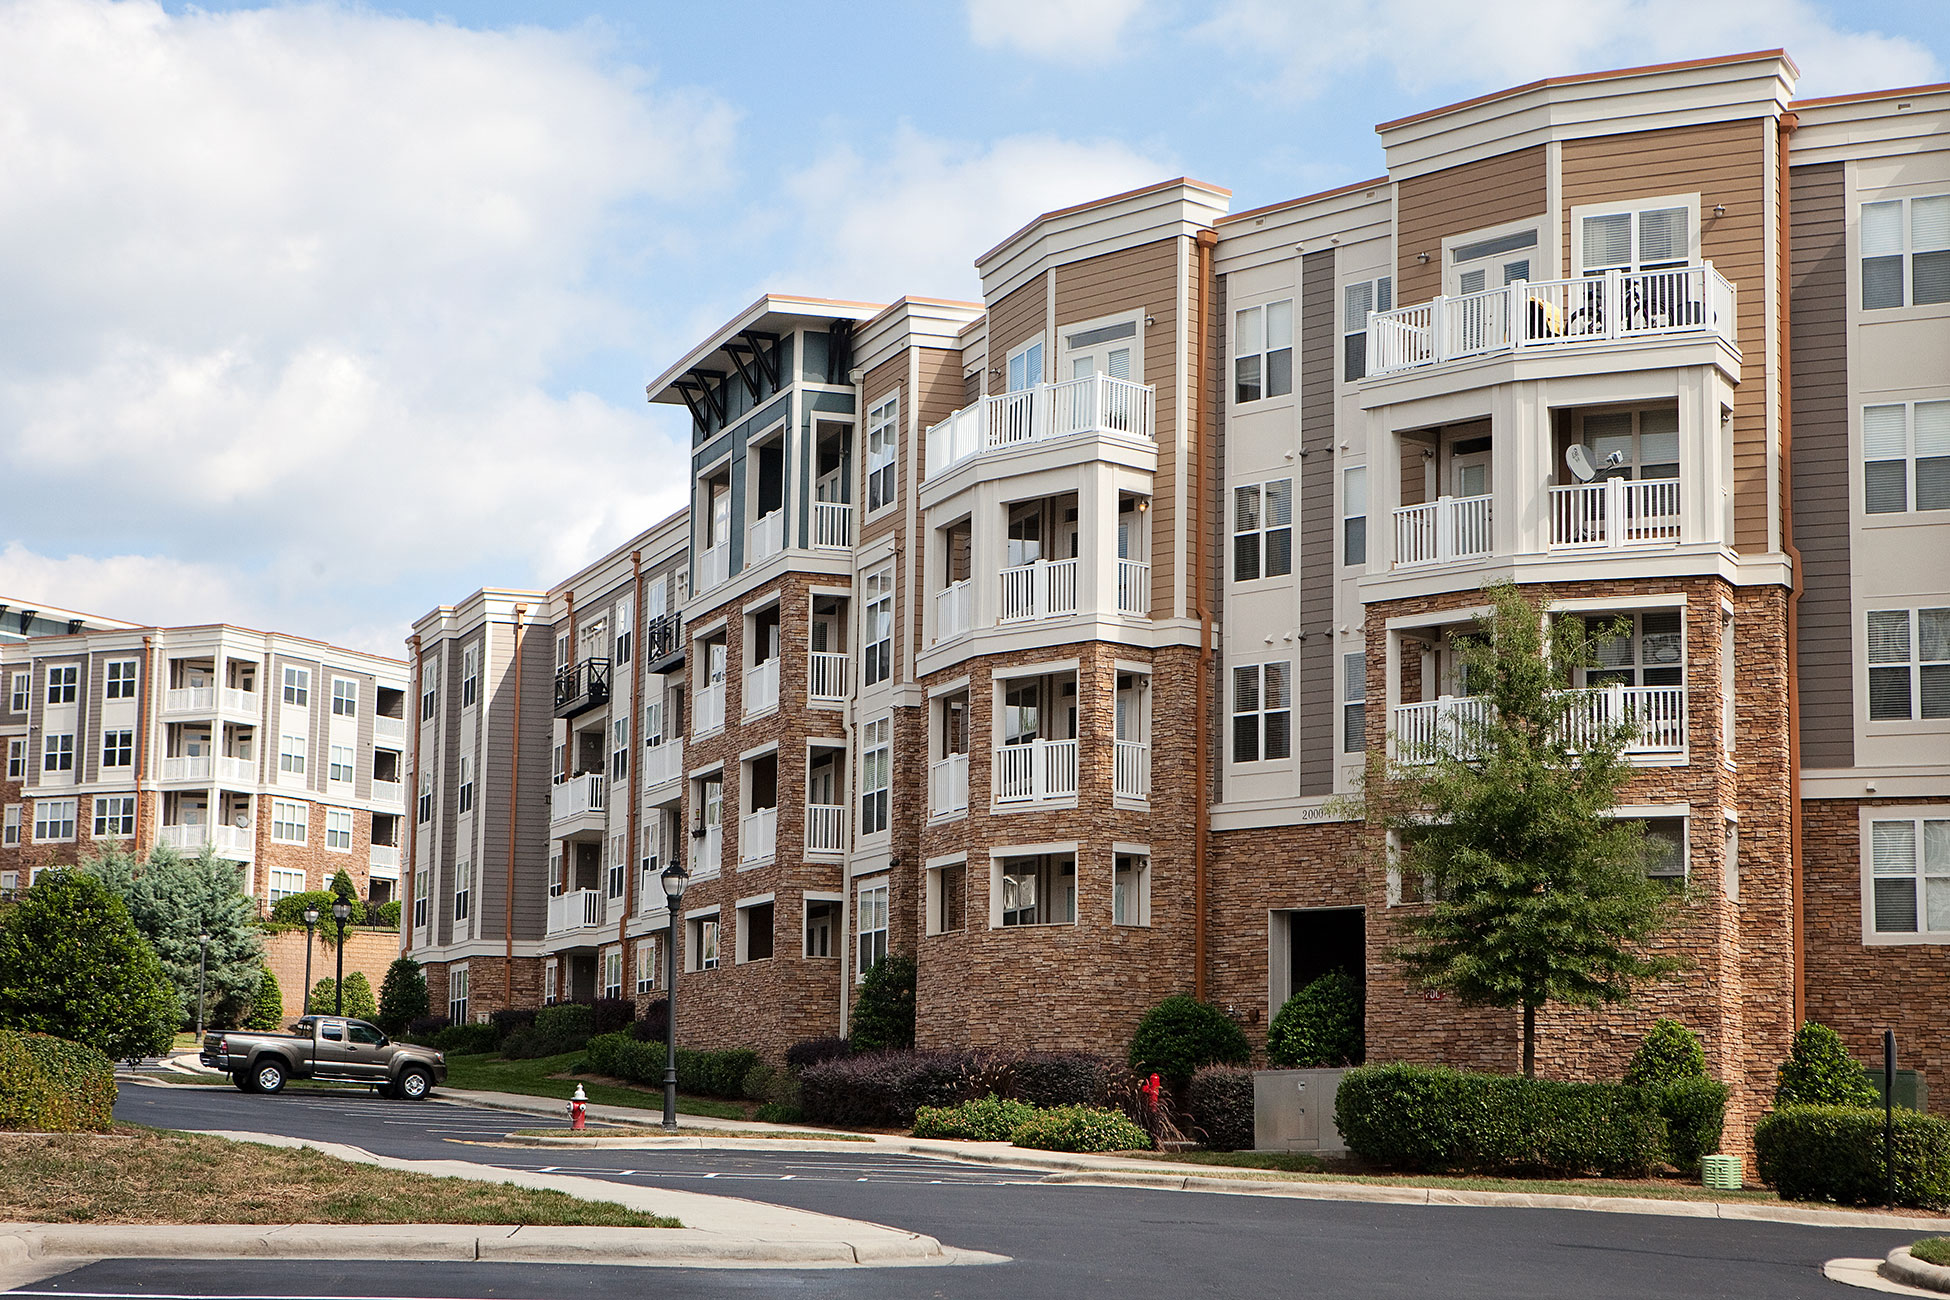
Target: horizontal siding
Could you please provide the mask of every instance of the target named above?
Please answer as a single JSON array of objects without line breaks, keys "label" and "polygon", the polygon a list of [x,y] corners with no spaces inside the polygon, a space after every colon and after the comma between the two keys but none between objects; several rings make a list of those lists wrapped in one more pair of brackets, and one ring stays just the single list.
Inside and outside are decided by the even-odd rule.
[{"label": "horizontal siding", "polygon": [[1301,629],[1306,635],[1299,646],[1298,682],[1300,789],[1302,796],[1332,794],[1336,743],[1333,681],[1336,514],[1334,510],[1335,442],[1335,377],[1338,342],[1335,319],[1336,252],[1330,248],[1302,256],[1299,352],[1302,456],[1300,470],[1300,573]]},{"label": "horizontal siding", "polygon": [[[926,429],[947,418],[960,408],[963,391],[961,353],[954,350],[918,348],[916,398],[920,432],[916,453],[924,455]],[[910,633],[919,647],[924,603],[927,598],[929,566],[936,560],[927,548],[932,536],[923,524],[917,521],[916,536],[907,539],[907,545],[915,548],[912,589],[897,594],[897,607],[905,613],[895,619],[893,657],[896,681],[906,681]],[[896,565],[896,584],[906,584],[910,570],[907,565]]]},{"label": "horizontal siding", "polygon": [[[1442,239],[1544,214],[1548,206],[1544,149],[1542,145],[1401,181],[1397,190],[1397,269],[1395,301],[1398,305],[1416,305],[1437,296],[1441,286]],[[1422,253],[1430,255],[1427,263],[1419,260]]]},{"label": "horizontal siding", "polygon": [[989,310],[988,393],[999,393],[1006,390],[1006,361],[1010,352],[1045,328],[1048,291],[1045,274],[1038,275],[991,306]]},{"label": "horizontal siding", "polygon": [[[906,459],[913,451],[902,436],[895,469],[895,488],[897,508],[880,513],[871,522],[866,522],[867,497],[864,488],[864,473],[867,462],[867,416],[870,411],[896,389],[905,389],[908,370],[908,354],[904,349],[867,373],[863,389],[863,403],[856,432],[858,461],[861,467],[860,483],[856,485],[858,514],[862,521],[859,537],[861,545],[893,532],[901,512],[898,507],[906,488]],[[908,413],[905,404],[914,396],[903,391],[900,418],[903,432],[907,426]]]}]

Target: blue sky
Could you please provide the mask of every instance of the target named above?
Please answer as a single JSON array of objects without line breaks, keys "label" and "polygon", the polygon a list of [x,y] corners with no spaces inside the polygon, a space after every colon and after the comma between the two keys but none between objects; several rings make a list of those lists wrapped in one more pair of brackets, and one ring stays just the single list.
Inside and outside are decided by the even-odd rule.
[{"label": "blue sky", "polygon": [[1373,123],[1537,77],[1785,45],[1801,65],[1806,96],[1950,78],[1941,5],[1790,0],[1599,0],[1544,8],[1529,0],[1314,0],[1305,6],[1262,0],[940,0],[928,4],[181,5],[139,0],[0,0],[0,283],[10,286],[0,319],[0,594],[150,622],[238,620],[396,653],[410,620],[483,584],[546,585],[677,506],[681,491],[678,414],[642,402],[643,382],[764,288],[879,300],[895,295],[974,296],[973,257],[1036,212],[1182,173],[1231,187],[1241,209],[1380,173]]}]

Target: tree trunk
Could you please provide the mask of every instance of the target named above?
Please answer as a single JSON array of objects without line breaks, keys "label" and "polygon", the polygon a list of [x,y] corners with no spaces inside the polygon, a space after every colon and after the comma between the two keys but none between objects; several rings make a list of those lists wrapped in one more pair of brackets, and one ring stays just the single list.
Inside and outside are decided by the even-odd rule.
[{"label": "tree trunk", "polygon": [[1536,1005],[1526,1001],[1523,1008],[1523,1075],[1528,1078],[1535,1078],[1535,1068]]}]

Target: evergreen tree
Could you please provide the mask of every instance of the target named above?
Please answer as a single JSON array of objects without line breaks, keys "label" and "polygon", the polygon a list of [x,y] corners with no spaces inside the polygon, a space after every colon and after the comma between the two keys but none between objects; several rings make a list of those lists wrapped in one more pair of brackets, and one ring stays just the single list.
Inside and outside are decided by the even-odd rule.
[{"label": "evergreen tree", "polygon": [[261,969],[259,989],[252,1002],[247,1028],[261,1032],[274,1032],[282,1028],[284,1021],[282,991],[276,977],[267,966]]},{"label": "evergreen tree", "polygon": [[403,1032],[411,1021],[428,1015],[430,1011],[429,993],[421,964],[409,957],[400,957],[390,964],[380,990],[377,1024],[389,1034],[397,1035]]},{"label": "evergreen tree", "polygon": [[44,870],[21,902],[0,918],[0,1028],[50,1034],[93,1047],[120,1061],[169,1051],[181,1018],[181,1006],[156,957],[132,922],[125,904],[99,879],[80,871]]},{"label": "evergreen tree", "polygon": [[371,1022],[377,1020],[378,1006],[368,978],[363,972],[354,971],[345,975],[343,1015],[349,1018],[359,1019]]},{"label": "evergreen tree", "polygon": [[209,935],[207,965],[202,974],[206,1011],[227,1002],[242,1007],[258,994],[264,954],[254,901],[242,892],[238,867],[208,846],[192,858],[160,846],[142,860],[119,848],[98,853],[81,864],[122,898],[136,927],[152,947],[165,972],[178,991],[187,1025],[196,1023],[201,933]]},{"label": "evergreen tree", "polygon": [[876,962],[868,971],[856,998],[849,1021],[848,1040],[856,1052],[912,1048],[915,1040],[915,1002],[917,967],[913,957],[891,954]]}]

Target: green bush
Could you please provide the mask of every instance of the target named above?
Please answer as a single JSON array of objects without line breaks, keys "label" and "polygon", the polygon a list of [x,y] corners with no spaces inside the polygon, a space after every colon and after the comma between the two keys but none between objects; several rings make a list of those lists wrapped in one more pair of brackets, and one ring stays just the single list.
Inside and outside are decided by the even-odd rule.
[{"label": "green bush", "polygon": [[400,957],[391,963],[381,984],[377,1024],[389,1034],[398,1035],[404,1031],[409,1022],[427,1015],[430,1009],[428,989],[421,964],[410,957]]},{"label": "green bush", "polygon": [[184,1011],[175,986],[168,980],[154,952],[136,930],[125,904],[95,875],[67,870],[45,870],[20,902],[0,916],[0,1028],[55,1036],[94,1047],[115,1061],[165,1053],[171,1046]]},{"label": "green bush", "polygon": [[1203,1145],[1214,1150],[1252,1150],[1255,1145],[1255,1110],[1253,1074],[1252,1070],[1213,1065],[1193,1075],[1188,1091],[1187,1104],[1193,1126],[1202,1134]]},{"label": "green bush", "polygon": [[345,977],[344,1003],[346,1016],[370,1022],[376,1021],[378,1014],[378,1005],[368,977],[362,972],[354,971]]},{"label": "green bush", "polygon": [[1039,1115],[1037,1108],[1027,1103],[999,1098],[992,1093],[983,1098],[966,1101],[952,1107],[921,1106],[916,1112],[912,1133],[914,1137],[979,1141],[1009,1141],[1015,1129]]},{"label": "green bush", "polygon": [[1658,1164],[1665,1152],[1666,1127],[1652,1091],[1621,1084],[1574,1083],[1468,1073],[1441,1067],[1396,1064],[1358,1067],[1343,1076],[1336,1100],[1336,1122],[1351,1151],[1374,1164],[1417,1171],[1595,1173],[1611,1176],[1643,1176]]},{"label": "green bush", "polygon": [[910,1049],[914,1046],[916,965],[912,957],[893,953],[876,962],[868,971],[861,985],[850,1016],[848,1040],[853,1053]]},{"label": "green bush", "polygon": [[1212,1065],[1246,1065],[1252,1049],[1239,1028],[1221,1009],[1182,994],[1166,998],[1141,1019],[1129,1050],[1128,1064],[1141,1073],[1156,1072],[1180,1088],[1200,1069]]},{"label": "green bush", "polygon": [[315,981],[305,1002],[304,1015],[335,1015],[337,982],[333,976],[324,976]]},{"label": "green bush", "polygon": [[[330,941],[336,934],[336,922],[331,910],[338,897],[328,889],[287,895],[272,905],[271,918],[274,922],[303,925],[305,909],[317,908],[319,918],[316,924],[317,932]],[[364,903],[355,897],[348,899],[352,909],[348,924],[356,925],[365,923],[366,911]]]},{"label": "green bush", "polygon": [[1648,1088],[1666,1125],[1666,1160],[1688,1175],[1699,1173],[1702,1157],[1719,1151],[1723,1132],[1725,1111],[1729,1093],[1727,1086],[1709,1078],[1690,1078]]},{"label": "green bush", "polygon": [[499,1032],[492,1023],[453,1024],[432,1035],[431,1046],[443,1052],[457,1055],[493,1052],[499,1043]]},{"label": "green bush", "polygon": [[281,988],[273,972],[267,966],[261,972],[258,990],[251,1004],[250,1014],[245,1027],[256,1032],[274,1032],[280,1030],[284,1023],[283,1003]]},{"label": "green bush", "polygon": [[[1758,1175],[1785,1199],[1831,1202],[1844,1205],[1881,1204],[1886,1196],[1886,1174],[1883,1157],[1884,1113],[1879,1109],[1836,1106],[1790,1105],[1761,1119],[1754,1132]],[[1897,1205],[1933,1210],[1950,1207],[1950,1121],[1897,1108],[1894,1114],[1894,1145]]]},{"label": "green bush", "polygon": [[1317,977],[1285,1002],[1269,1026],[1267,1048],[1272,1065],[1289,1068],[1337,1067],[1357,1064],[1364,1058],[1364,1016],[1361,986],[1347,971],[1335,970]]},{"label": "green bush", "polygon": [[1638,1086],[1653,1086],[1707,1078],[1703,1048],[1698,1035],[1678,1021],[1662,1017],[1646,1034],[1632,1058],[1625,1073],[1624,1082]]},{"label": "green bush", "polygon": [[1880,1107],[1882,1101],[1876,1088],[1867,1082],[1862,1065],[1850,1056],[1837,1031],[1813,1021],[1803,1024],[1794,1037],[1789,1058],[1779,1068],[1774,1102],[1778,1108],[1792,1105]]},{"label": "green bush", "polygon": [[1103,1152],[1151,1149],[1149,1136],[1121,1112],[1080,1106],[1066,1106],[1040,1112],[1022,1123],[1012,1132],[1010,1140],[1018,1147],[1065,1152]]},{"label": "green bush", "polygon": [[[685,1095],[744,1100],[748,1092],[748,1078],[762,1068],[757,1053],[746,1049],[698,1050],[680,1048],[677,1053],[677,1087]],[[666,1045],[638,1040],[628,1029],[589,1037],[586,1046],[585,1063],[588,1071],[638,1084],[661,1085],[666,1067]]]},{"label": "green bush", "polygon": [[117,1093],[112,1062],[97,1049],[48,1035],[0,1030],[0,1130],[23,1130],[45,1132],[107,1132],[114,1126],[113,1108]]},{"label": "green bush", "polygon": [[791,1125],[805,1123],[805,1113],[799,1105],[782,1102],[769,1102],[758,1107],[754,1113],[754,1119],[763,1123]]},{"label": "green bush", "polygon": [[380,904],[368,905],[366,925],[394,930],[399,930],[401,911],[401,901],[396,899]]}]

